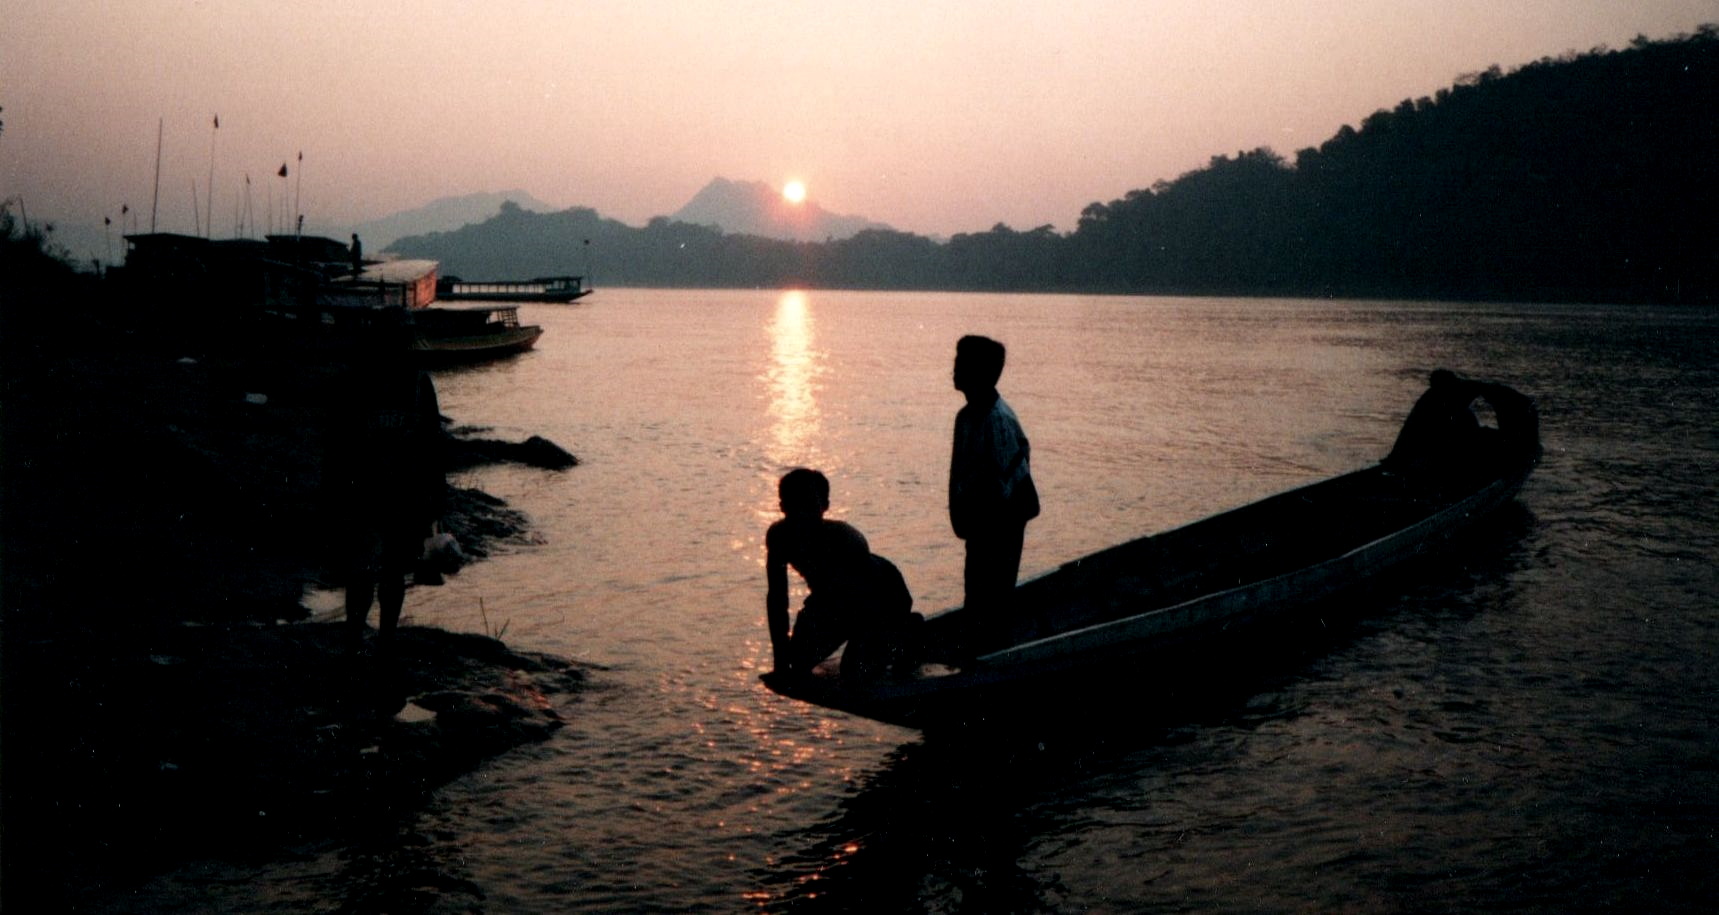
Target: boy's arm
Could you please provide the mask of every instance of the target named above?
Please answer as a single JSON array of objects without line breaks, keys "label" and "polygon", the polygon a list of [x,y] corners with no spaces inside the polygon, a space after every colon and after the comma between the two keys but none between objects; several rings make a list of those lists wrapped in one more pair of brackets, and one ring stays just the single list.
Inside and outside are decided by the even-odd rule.
[{"label": "boy's arm", "polygon": [[766,606],[767,624],[772,644],[775,669],[786,670],[789,634],[787,565],[779,549],[769,542],[773,538],[767,537],[767,550],[766,567],[767,587]]}]

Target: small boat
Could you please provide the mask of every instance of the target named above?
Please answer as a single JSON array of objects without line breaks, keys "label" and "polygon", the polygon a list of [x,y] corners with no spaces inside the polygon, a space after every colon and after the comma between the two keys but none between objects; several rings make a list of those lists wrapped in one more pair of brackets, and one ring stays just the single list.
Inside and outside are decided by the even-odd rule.
[{"label": "small boat", "polygon": [[1458,450],[1441,453],[1437,470],[1407,466],[1394,455],[1379,464],[1305,486],[1156,535],[1132,540],[1074,561],[1018,585],[1010,610],[968,622],[959,607],[930,617],[919,624],[914,668],[858,683],[843,682],[839,657],[827,660],[808,675],[764,674],[763,683],[783,696],[876,720],[921,729],[981,727],[1020,720],[1052,721],[1096,705],[1138,707],[1164,697],[1160,690],[1195,667],[1220,663],[1249,636],[1271,631],[1265,624],[1289,619],[1455,541],[1513,498],[1539,460],[1538,421],[1532,401],[1498,384],[1485,398],[1498,414],[1499,427],[1476,429]]},{"label": "small boat", "polygon": [[445,308],[429,307],[413,309],[409,312],[416,337],[413,348],[418,359],[425,364],[445,365],[479,361],[522,352],[531,349],[543,332],[541,326],[520,324],[517,306],[480,308]]},{"label": "small boat", "polygon": [[442,281],[437,278],[438,263],[430,260],[392,260],[366,263],[357,273],[325,281],[319,289],[318,304],[326,315],[351,317],[352,312],[378,308],[404,309],[415,331],[413,350],[419,362],[429,366],[461,364],[503,357],[531,349],[544,332],[541,326],[521,324],[516,305],[441,308],[435,304]]},{"label": "small boat", "polygon": [[590,294],[593,290],[585,285],[583,276],[561,276],[543,277],[525,280],[466,281],[450,275],[441,279],[437,286],[437,298],[447,301],[488,301],[511,302],[566,303]]}]

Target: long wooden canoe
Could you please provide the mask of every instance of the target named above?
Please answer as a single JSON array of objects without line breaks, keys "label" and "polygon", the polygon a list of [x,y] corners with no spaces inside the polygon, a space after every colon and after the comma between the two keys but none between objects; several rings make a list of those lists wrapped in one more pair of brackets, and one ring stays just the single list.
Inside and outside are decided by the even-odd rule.
[{"label": "long wooden canoe", "polygon": [[968,621],[960,607],[932,616],[921,625],[924,663],[869,682],[843,682],[838,658],[825,662],[808,676],[763,675],[765,685],[784,696],[873,719],[918,728],[1005,722],[1020,713],[1055,711],[1089,699],[1093,680],[1127,684],[1134,671],[1154,669],[1193,650],[1209,652],[1257,627],[1332,598],[1445,546],[1514,498],[1540,456],[1536,420],[1531,401],[1500,387],[1520,401],[1498,415],[1513,420],[1512,428],[1482,430],[1461,451],[1441,453],[1438,466],[1416,468],[1385,462],[1273,496],[1163,533],[1136,539],[1073,561],[1019,585],[1010,611]]}]

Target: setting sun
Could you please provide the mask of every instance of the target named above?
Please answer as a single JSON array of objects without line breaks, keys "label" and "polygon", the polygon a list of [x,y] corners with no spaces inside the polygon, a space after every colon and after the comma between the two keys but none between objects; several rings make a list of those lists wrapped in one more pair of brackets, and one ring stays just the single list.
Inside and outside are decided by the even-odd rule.
[{"label": "setting sun", "polygon": [[782,194],[787,201],[794,204],[802,203],[806,198],[807,191],[804,183],[797,180],[791,180],[783,187]]}]

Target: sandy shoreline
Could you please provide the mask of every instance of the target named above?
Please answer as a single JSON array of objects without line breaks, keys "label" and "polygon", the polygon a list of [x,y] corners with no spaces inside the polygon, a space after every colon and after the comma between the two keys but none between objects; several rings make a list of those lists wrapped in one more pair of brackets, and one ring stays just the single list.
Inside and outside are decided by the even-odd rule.
[{"label": "sandy shoreline", "polygon": [[[82,909],[165,867],[201,854],[255,854],[288,843],[328,837],[412,810],[438,785],[513,747],[543,738],[560,726],[585,674],[568,660],[512,652],[494,639],[408,626],[387,654],[345,647],[337,624],[309,623],[299,600],[307,584],[330,581],[320,470],[332,382],[326,342],[308,328],[176,315],[149,303],[111,301],[94,282],[9,268],[3,300],[4,387],[0,389],[4,474],[3,708],[4,894],[6,903],[44,911]],[[525,534],[525,516],[479,491],[455,490],[445,525],[474,559]],[[505,448],[463,447],[463,462],[509,459]]]}]

